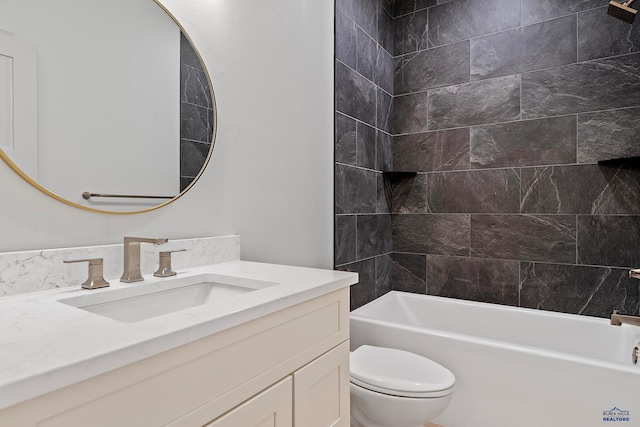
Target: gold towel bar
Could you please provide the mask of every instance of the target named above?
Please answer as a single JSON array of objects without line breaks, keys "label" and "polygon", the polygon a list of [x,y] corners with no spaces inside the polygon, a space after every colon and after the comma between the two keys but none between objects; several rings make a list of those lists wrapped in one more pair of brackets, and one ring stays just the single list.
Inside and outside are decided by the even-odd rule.
[{"label": "gold towel bar", "polygon": [[137,195],[132,195],[110,194],[101,194],[93,193],[86,191],[82,193],[82,197],[87,200],[93,197],[123,198],[154,199],[171,199],[176,196],[159,196]]}]

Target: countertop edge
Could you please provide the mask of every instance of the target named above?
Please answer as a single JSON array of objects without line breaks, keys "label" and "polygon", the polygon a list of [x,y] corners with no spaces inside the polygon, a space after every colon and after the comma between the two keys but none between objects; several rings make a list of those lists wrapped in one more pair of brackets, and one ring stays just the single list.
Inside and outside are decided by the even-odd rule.
[{"label": "countertop edge", "polygon": [[[42,372],[31,376],[26,375],[19,380],[0,385],[0,411],[15,405],[114,370],[190,343],[211,335],[216,334],[259,318],[347,287],[357,283],[357,274],[332,270],[324,270],[328,272],[343,273],[340,278],[320,283],[287,295],[269,300],[241,311],[231,313],[158,336],[100,354],[94,357],[86,358],[67,365],[58,366],[46,372]],[[310,274],[318,269],[236,261],[240,266],[255,266],[259,269],[281,268],[290,268],[299,273],[308,270]]]}]

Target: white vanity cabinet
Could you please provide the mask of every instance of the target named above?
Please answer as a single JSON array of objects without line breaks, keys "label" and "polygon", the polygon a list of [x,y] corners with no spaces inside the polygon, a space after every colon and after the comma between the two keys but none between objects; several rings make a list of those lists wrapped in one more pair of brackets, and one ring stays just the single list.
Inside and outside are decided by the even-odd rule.
[{"label": "white vanity cabinet", "polygon": [[225,415],[206,425],[206,427],[281,427],[301,426],[308,427],[349,426],[349,379],[348,374],[349,344],[345,342],[318,358],[280,382],[257,395]]},{"label": "white vanity cabinet", "polygon": [[242,404],[238,407],[205,426],[206,427],[237,427],[241,426],[250,427],[291,427],[293,424],[293,407],[292,392],[293,388],[291,376],[290,376]]},{"label": "white vanity cabinet", "polygon": [[79,426],[131,427],[182,426],[240,427],[293,426],[302,427],[349,426],[349,288],[346,287],[272,313],[198,340],[16,405],[0,410],[0,426],[74,427]]}]

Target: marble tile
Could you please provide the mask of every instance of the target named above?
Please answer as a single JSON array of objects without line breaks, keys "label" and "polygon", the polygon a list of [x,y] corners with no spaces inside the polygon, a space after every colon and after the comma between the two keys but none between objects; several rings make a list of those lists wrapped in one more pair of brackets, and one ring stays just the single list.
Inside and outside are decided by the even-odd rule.
[{"label": "marble tile", "polygon": [[357,215],[356,253],[358,259],[368,258],[392,252],[391,239],[391,220],[389,214],[376,214],[374,215]]},{"label": "marble tile", "polygon": [[189,186],[194,181],[195,177],[181,175],[180,180],[180,192],[186,190]]},{"label": "marble tile", "polygon": [[367,34],[359,28],[356,31],[356,71],[373,82],[375,76],[377,55],[377,49],[378,47],[375,41]]},{"label": "marble tile", "polygon": [[394,55],[394,22],[391,13],[386,5],[387,0],[380,0],[380,5],[378,9],[378,29],[376,42],[392,56]]},{"label": "marble tile", "polygon": [[640,220],[640,216],[634,215],[617,216],[609,215],[579,215],[578,220],[578,263],[587,265],[608,266],[635,268],[640,265]]},{"label": "marble tile", "polygon": [[358,122],[356,127],[357,131],[356,144],[356,164],[358,166],[370,169],[375,169],[376,165],[376,129],[360,122]]},{"label": "marble tile", "polygon": [[396,2],[396,0],[379,0],[379,3],[382,9],[388,13],[391,17],[393,17],[394,9],[394,5]]},{"label": "marble tile", "polygon": [[425,9],[420,11],[411,13],[398,18],[394,19],[394,55],[396,56],[414,52],[428,48],[428,10]]},{"label": "marble tile", "polygon": [[391,198],[391,209],[393,213],[427,213],[427,174],[419,174],[389,178],[391,177],[386,178],[389,182]]},{"label": "marble tile", "polygon": [[356,165],[356,121],[349,117],[339,113],[335,113],[335,162],[352,165]]},{"label": "marble tile", "polygon": [[574,263],[576,259],[576,223],[575,216],[562,215],[488,215],[477,214],[471,216],[471,256],[475,257],[565,263]]},{"label": "marble tile", "polygon": [[424,215],[416,214],[395,214],[391,216],[392,222],[392,238],[395,252],[401,252],[465,256],[469,256],[469,231],[470,215],[454,214],[428,214]]},{"label": "marble tile", "polygon": [[393,170],[393,137],[389,134],[378,130],[376,133],[376,170],[383,172]]},{"label": "marble tile", "polygon": [[390,94],[394,94],[394,60],[391,54],[389,54],[386,50],[379,46],[378,45],[374,74],[374,83],[386,92]]},{"label": "marble tile", "polygon": [[376,122],[376,88],[373,83],[340,62],[336,62],[336,75],[335,79],[336,91],[336,107],[338,111],[374,126]]},{"label": "marble tile", "polygon": [[353,3],[353,19],[357,25],[369,35],[374,38],[377,34],[377,13],[378,5],[376,0],[351,0]]},{"label": "marble tile", "polygon": [[629,279],[627,270],[622,269],[568,265],[529,263],[522,263],[521,267],[520,298],[520,303],[523,307],[608,318],[614,309],[627,313],[638,313],[640,305],[639,287],[635,279]]},{"label": "marble tile", "polygon": [[577,157],[579,163],[590,163],[610,159],[640,156],[640,145],[637,140],[640,133],[640,108],[629,109],[591,113],[578,114],[578,146]]},{"label": "marble tile", "polygon": [[395,57],[395,95],[422,91],[438,87],[454,85],[469,82],[469,41],[465,41],[422,51],[418,53]]},{"label": "marble tile", "polygon": [[379,256],[375,257],[376,286],[376,297],[379,297],[387,293],[392,290],[392,265],[391,254],[386,254]]},{"label": "marble tile", "polygon": [[471,167],[478,168],[505,167],[575,163],[577,142],[576,127],[576,116],[565,116],[544,119],[521,121],[472,127],[470,131],[470,153]]},{"label": "marble tile", "polygon": [[423,92],[414,94],[394,97],[393,102],[393,134],[402,134],[424,132],[428,130],[428,93]]},{"label": "marble tile", "polygon": [[471,40],[470,54],[471,58],[471,80],[476,80],[520,73],[533,70],[543,69],[576,62],[577,54],[576,16],[572,15],[566,17],[505,31]]},{"label": "marble tile", "polygon": [[519,261],[511,261],[452,257],[427,255],[427,294],[469,300],[515,306],[518,306]]},{"label": "marble tile", "polygon": [[578,14],[578,60],[582,61],[632,53],[640,51],[640,28],[636,25],[631,25],[621,20],[607,14],[608,6],[605,6]]},{"label": "marble tile", "polygon": [[383,255],[380,255],[374,258],[376,267],[376,298],[380,297],[388,292],[390,292],[392,288],[391,285],[391,271],[392,267],[391,258],[391,254],[387,254]]},{"label": "marble tile", "polygon": [[433,6],[437,4],[437,0],[395,0],[394,5],[394,16],[398,17],[402,15]]},{"label": "marble tile", "polygon": [[391,213],[391,189],[390,184],[387,179],[385,179],[383,173],[377,173],[377,206],[376,213]]},{"label": "marble tile", "polygon": [[497,169],[493,170],[430,173],[427,192],[428,207],[430,212],[439,213],[518,213],[520,196],[520,178],[517,171],[513,169]]},{"label": "marble tile", "polygon": [[194,68],[181,63],[181,70],[180,74],[181,78],[181,101],[191,104],[211,109],[213,108],[210,86],[205,74],[201,69]]},{"label": "marble tile", "polygon": [[[108,281],[118,281],[123,272],[123,244],[95,246],[0,253],[0,297],[60,288],[68,286],[77,287],[86,280],[88,269],[86,263],[64,264],[64,260],[96,258],[103,258],[104,278]],[[169,240],[166,244],[157,247],[153,245],[141,245],[141,271],[143,275],[152,274],[158,267],[158,250],[166,250],[187,249],[187,252],[174,254],[172,264],[175,270],[240,260],[240,236],[224,236],[203,238]]]},{"label": "marble tile", "polygon": [[535,118],[627,107],[632,107],[640,105],[640,53],[625,56],[562,66],[546,70],[527,73],[522,75],[522,118]]},{"label": "marble tile", "polygon": [[559,17],[591,9],[601,7],[604,3],[600,0],[574,0],[570,1],[564,0],[527,0],[522,2],[522,25],[526,25]]},{"label": "marble tile", "polygon": [[447,130],[421,133],[393,137],[393,171],[407,171],[424,172],[469,169],[470,164],[469,145],[469,128]]},{"label": "marble tile", "polygon": [[356,215],[339,215],[335,217],[334,258],[335,265],[341,265],[356,261]]},{"label": "marble tile", "polygon": [[433,130],[516,120],[520,118],[520,76],[514,75],[431,90],[428,97],[428,130]]},{"label": "marble tile", "polygon": [[391,255],[392,265],[392,288],[396,291],[410,292],[422,294],[425,294],[427,290],[426,275],[426,255],[406,254],[395,253]]},{"label": "marble tile", "polygon": [[356,69],[356,24],[342,12],[337,9],[335,19],[335,55],[336,59],[342,62],[351,68]]},{"label": "marble tile", "polygon": [[335,2],[335,6],[336,10],[341,12],[351,19],[353,19],[354,8],[353,4],[355,0],[336,0]]},{"label": "marble tile", "polygon": [[207,116],[209,124],[208,128],[207,129],[207,143],[216,142],[213,140],[214,136],[214,130],[216,117],[214,116],[214,112],[211,108],[206,111],[208,112]]},{"label": "marble tile", "polygon": [[393,124],[391,120],[395,120],[394,115],[395,102],[391,95],[379,88],[377,88],[376,117],[377,128],[391,134]]},{"label": "marble tile", "polygon": [[429,41],[434,46],[444,45],[520,26],[520,2],[509,0],[457,0],[435,6],[429,10]]},{"label": "marble tile", "polygon": [[590,214],[640,214],[640,167],[629,165],[623,163],[618,165],[574,165],[525,168],[521,169],[522,189],[521,212],[526,213]]},{"label": "marble tile", "polygon": [[194,177],[198,175],[206,161],[211,148],[211,144],[204,143],[185,140],[181,140],[180,145],[180,171],[181,175]]},{"label": "marble tile", "polygon": [[375,213],[377,205],[377,195],[376,172],[348,166],[340,165],[336,165],[335,172],[335,214],[362,213]]},{"label": "marble tile", "polygon": [[203,67],[193,47],[181,31],[180,38],[180,60],[181,64],[203,71]]},{"label": "marble tile", "polygon": [[183,102],[181,104],[180,131],[180,135],[182,139],[210,143],[211,141],[211,131],[210,112],[207,108]]},{"label": "marble tile", "polygon": [[341,271],[356,272],[359,276],[359,282],[350,288],[350,300],[351,310],[354,310],[371,301],[376,298],[376,284],[375,259],[372,258],[367,260],[357,262],[338,267],[335,269]]}]

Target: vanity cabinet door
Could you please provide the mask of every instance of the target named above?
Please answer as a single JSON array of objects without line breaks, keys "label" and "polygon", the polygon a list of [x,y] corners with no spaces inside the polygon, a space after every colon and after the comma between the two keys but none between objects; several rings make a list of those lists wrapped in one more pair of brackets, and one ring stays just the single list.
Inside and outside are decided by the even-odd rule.
[{"label": "vanity cabinet door", "polygon": [[350,423],[349,354],[349,341],[347,340],[294,373],[294,426],[299,427],[349,427]]},{"label": "vanity cabinet door", "polygon": [[292,427],[292,380],[290,376],[264,391],[212,422],[204,427]]}]

